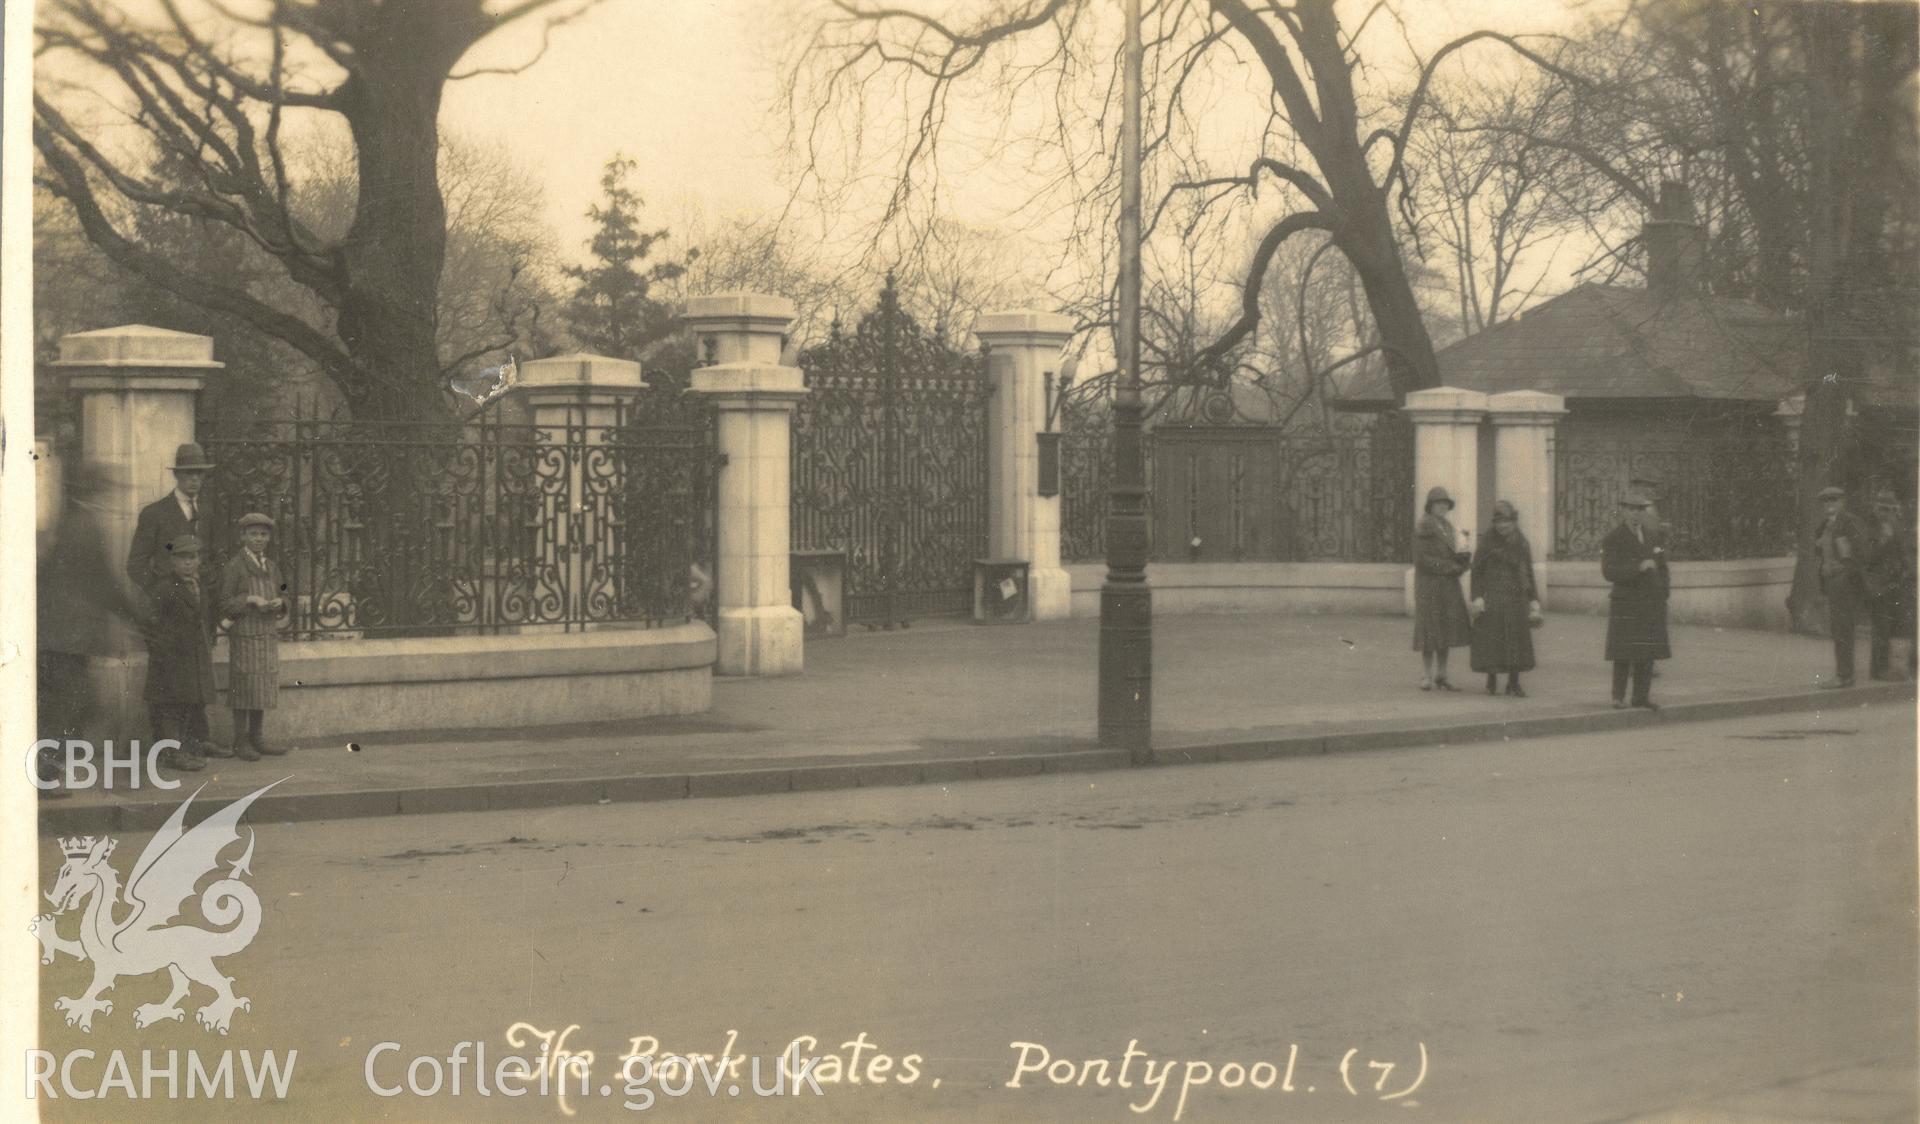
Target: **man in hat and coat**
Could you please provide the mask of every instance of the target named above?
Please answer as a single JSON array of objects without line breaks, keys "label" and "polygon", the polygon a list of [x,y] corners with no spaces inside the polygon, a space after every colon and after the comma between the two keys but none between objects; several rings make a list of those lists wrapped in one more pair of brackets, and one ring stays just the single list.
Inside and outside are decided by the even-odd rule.
[{"label": "man in hat and coat", "polygon": [[1846,491],[1839,486],[1827,486],[1817,495],[1824,515],[1815,533],[1815,554],[1819,568],[1821,592],[1827,600],[1830,631],[1835,653],[1835,677],[1817,684],[1824,689],[1851,687],[1855,679],[1855,631],[1860,613],[1867,601],[1864,569],[1874,542],[1864,523],[1845,508]]},{"label": "man in hat and coat", "polygon": [[1603,575],[1611,584],[1605,658],[1613,664],[1612,697],[1616,710],[1629,706],[1658,710],[1650,696],[1654,660],[1671,658],[1667,621],[1670,582],[1663,534],[1647,526],[1652,503],[1646,495],[1636,490],[1622,498],[1623,522],[1601,541]]},{"label": "man in hat and coat", "polygon": [[181,535],[190,534],[205,542],[197,501],[206,473],[214,467],[199,444],[188,443],[178,446],[172,468],[176,487],[166,496],[146,506],[140,511],[126,561],[127,574],[135,589],[144,591],[161,579],[170,576],[167,545]]},{"label": "man in hat and coat", "polygon": [[[1916,548],[1912,527],[1904,517],[1904,508],[1892,490],[1882,489],[1875,496],[1871,526],[1872,544],[1862,572],[1870,611],[1870,678],[1881,680],[1913,675],[1915,665],[1914,636],[1914,595]],[[1896,641],[1904,649],[1896,666],[1894,647]]]},{"label": "man in hat and coat", "polygon": [[165,548],[168,573],[148,587],[147,596],[151,611],[144,630],[149,654],[144,696],[150,708],[155,738],[178,741],[182,757],[200,760],[210,737],[204,708],[215,699],[207,595],[200,578],[200,540],[189,532],[171,538]]}]

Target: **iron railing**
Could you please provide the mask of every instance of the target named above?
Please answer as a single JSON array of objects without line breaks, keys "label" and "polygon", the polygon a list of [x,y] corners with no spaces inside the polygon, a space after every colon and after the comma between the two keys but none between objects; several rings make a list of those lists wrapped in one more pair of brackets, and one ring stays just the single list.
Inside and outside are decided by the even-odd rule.
[{"label": "iron railing", "polygon": [[[1373,418],[1341,417],[1331,428],[1161,425],[1147,435],[1148,479],[1152,482],[1151,539],[1155,561],[1405,561],[1412,528],[1412,443],[1410,427],[1396,414]],[[1098,399],[1068,403],[1060,413],[1062,558],[1066,561],[1095,561],[1104,557],[1104,521],[1111,470],[1111,416]]]},{"label": "iron railing", "polygon": [[1783,556],[1794,553],[1796,511],[1794,462],[1784,436],[1771,422],[1721,427],[1680,438],[1650,437],[1611,430],[1589,430],[1575,422],[1563,423],[1554,437],[1555,485],[1555,559],[1599,559],[1601,540],[1620,523],[1619,499],[1633,486],[1649,492],[1674,560],[1721,560]]},{"label": "iron railing", "polygon": [[[287,585],[293,639],[515,632],[535,628],[576,631],[595,626],[649,627],[687,621],[704,608],[693,603],[691,571],[696,562],[712,568],[713,439],[710,419],[664,426],[623,406],[592,420],[581,410],[551,426],[514,421],[497,407],[468,423],[410,423],[304,418],[265,422],[244,438],[209,441],[216,467],[207,487],[209,527],[232,528],[246,511],[262,511],[276,520],[274,549]],[[212,532],[214,563],[237,547],[237,533]]]}]

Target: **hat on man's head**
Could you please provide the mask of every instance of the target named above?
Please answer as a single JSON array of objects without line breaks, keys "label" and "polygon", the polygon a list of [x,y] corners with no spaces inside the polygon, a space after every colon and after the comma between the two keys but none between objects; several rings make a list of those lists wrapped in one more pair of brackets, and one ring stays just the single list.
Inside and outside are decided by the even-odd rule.
[{"label": "hat on man's head", "polygon": [[165,544],[165,549],[170,556],[189,555],[198,555],[201,551],[201,545],[198,536],[191,533],[184,533],[175,537]]},{"label": "hat on man's head", "polygon": [[1450,509],[1456,505],[1444,486],[1435,486],[1428,492],[1422,511],[1429,511],[1435,503],[1445,502]]},{"label": "hat on man's head", "polygon": [[1651,508],[1652,502],[1645,492],[1637,489],[1632,489],[1625,493],[1619,501],[1621,506],[1629,508],[1642,509]]},{"label": "hat on man's head", "polygon": [[171,467],[174,472],[189,471],[209,471],[216,466],[207,456],[201,446],[196,443],[186,443],[178,446],[175,457],[175,462]]},{"label": "hat on man's head", "polygon": [[242,516],[238,523],[239,529],[243,531],[254,526],[260,526],[270,530],[274,529],[275,524],[273,519],[263,513],[253,512]]},{"label": "hat on man's head", "polygon": [[1816,497],[1822,501],[1832,499],[1844,499],[1847,493],[1843,488],[1833,485],[1823,488]]}]

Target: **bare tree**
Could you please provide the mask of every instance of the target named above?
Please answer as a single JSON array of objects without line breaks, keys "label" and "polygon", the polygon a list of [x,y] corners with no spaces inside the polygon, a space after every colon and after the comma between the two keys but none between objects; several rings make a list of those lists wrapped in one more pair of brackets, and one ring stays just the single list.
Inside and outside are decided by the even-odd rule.
[{"label": "bare tree", "polygon": [[825,257],[818,243],[778,216],[733,217],[715,222],[698,210],[686,209],[673,223],[675,247],[700,250],[667,291],[682,305],[688,295],[738,290],[763,292],[787,297],[796,304],[796,319],[790,335],[801,349],[824,339],[834,320],[854,316],[873,299],[873,293],[864,283],[864,277],[852,277]]},{"label": "bare tree", "polygon": [[1711,227],[1708,284],[1718,294],[1749,296],[1768,308],[1802,317],[1807,330],[1806,407],[1799,444],[1800,559],[1790,604],[1798,624],[1812,621],[1819,600],[1811,546],[1818,489],[1827,483],[1866,484],[1870,473],[1847,415],[1860,403],[1873,370],[1892,371],[1912,392],[1920,333],[1913,310],[1920,301],[1920,157],[1916,157],[1912,84],[1920,70],[1920,10],[1907,3],[1847,3],[1824,0],[1782,6],[1699,0],[1693,4],[1635,4],[1625,22],[1582,38],[1557,72],[1579,95],[1577,108],[1541,122],[1494,121],[1483,127],[1565,150],[1589,172],[1587,183],[1615,188],[1648,207],[1652,175],[1682,173],[1708,198]]},{"label": "bare tree", "polygon": [[[1476,332],[1516,314],[1534,297],[1553,265],[1551,252],[1542,261],[1537,251],[1558,245],[1585,217],[1563,205],[1577,177],[1568,173],[1573,159],[1561,149],[1534,139],[1542,120],[1557,114],[1568,93],[1563,85],[1529,74],[1501,86],[1465,81],[1435,86],[1435,112],[1422,116],[1410,139],[1410,174],[1414,203],[1408,209],[1416,238],[1431,239],[1444,251],[1460,323],[1466,332]],[[1512,123],[1511,130],[1460,125],[1461,120]]]},{"label": "bare tree", "polygon": [[[452,364],[439,352],[438,295],[446,254],[446,207],[439,176],[439,108],[446,83],[480,71],[456,72],[469,50],[506,24],[548,9],[548,30],[586,10],[579,0],[517,0],[491,8],[482,0],[387,4],[368,0],[267,0],[188,11],[181,0],[159,0],[158,21],[140,21],[102,0],[49,0],[38,29],[39,87],[35,93],[33,134],[40,161],[37,179],[71,205],[88,239],[121,267],[198,304],[239,318],[318,363],[361,416],[424,417],[445,413],[442,374]],[[133,235],[126,216],[153,211],[216,223],[237,231],[276,260],[288,279],[311,295],[323,315],[311,318],[264,300],[221,276],[183,268]],[[343,127],[353,143],[356,189],[351,221],[339,238],[325,238],[300,216],[283,138],[296,121],[314,128]],[[105,89],[145,143],[125,150],[107,142],[102,122],[84,117],[76,106],[93,89]],[[141,170],[159,159],[175,161],[188,172],[178,184],[158,182]]]},{"label": "bare tree", "polygon": [[1009,232],[963,223],[951,218],[938,218],[929,226],[924,252],[910,253],[903,247],[895,252],[906,266],[895,278],[902,292],[902,305],[948,346],[966,346],[979,313],[1030,302],[1036,290],[1029,278],[1023,241]]},{"label": "bare tree", "polygon": [[[1409,140],[1436,67],[1470,44],[1497,41],[1549,67],[1555,64],[1506,35],[1483,30],[1451,41],[1419,66],[1420,78],[1402,110],[1362,103],[1358,40],[1376,18],[1386,27],[1397,18],[1382,0],[1353,28],[1344,27],[1332,0],[1263,5],[1240,0],[1161,0],[1146,12],[1147,158],[1157,166],[1159,204],[1148,209],[1156,218],[1181,193],[1245,210],[1254,248],[1239,284],[1239,311],[1182,376],[1223,380],[1233,364],[1226,362],[1259,323],[1262,279],[1288,238],[1314,230],[1328,237],[1355,270],[1378,328],[1396,394],[1438,383],[1434,349],[1396,239],[1391,205],[1405,189]],[[832,10],[806,38],[786,89],[795,132],[817,182],[870,172],[872,146],[890,140],[896,149],[891,192],[880,218],[890,222],[939,205],[951,106],[975,86],[1003,92],[998,131],[988,142],[1050,143],[1057,151],[1052,184],[1084,205],[1075,226],[1092,247],[1108,241],[1106,215],[1114,204],[1117,76],[1110,12],[1089,0],[1036,0],[1002,5],[966,25],[860,0],[832,0]],[[1203,128],[1210,100],[1223,94],[1222,73],[1249,73],[1261,84],[1269,118],[1259,146],[1219,168]],[[835,128],[833,113],[883,98],[911,105],[903,136],[876,139],[866,129]],[[1285,205],[1260,210],[1256,194],[1277,189]],[[1022,122],[1030,135],[1010,137]]]}]

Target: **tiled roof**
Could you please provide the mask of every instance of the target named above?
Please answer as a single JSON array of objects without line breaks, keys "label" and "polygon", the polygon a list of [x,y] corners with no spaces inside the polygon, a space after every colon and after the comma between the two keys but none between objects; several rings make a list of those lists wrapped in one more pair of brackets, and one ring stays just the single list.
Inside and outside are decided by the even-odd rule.
[{"label": "tiled roof", "polygon": [[1437,353],[1443,384],[1490,393],[1528,389],[1558,394],[1573,400],[1675,398],[1770,401],[1795,393],[1804,377],[1804,335],[1795,321],[1743,301],[1710,297],[1657,301],[1642,290],[1588,283],[1550,300],[1516,318],[1461,340]]}]

